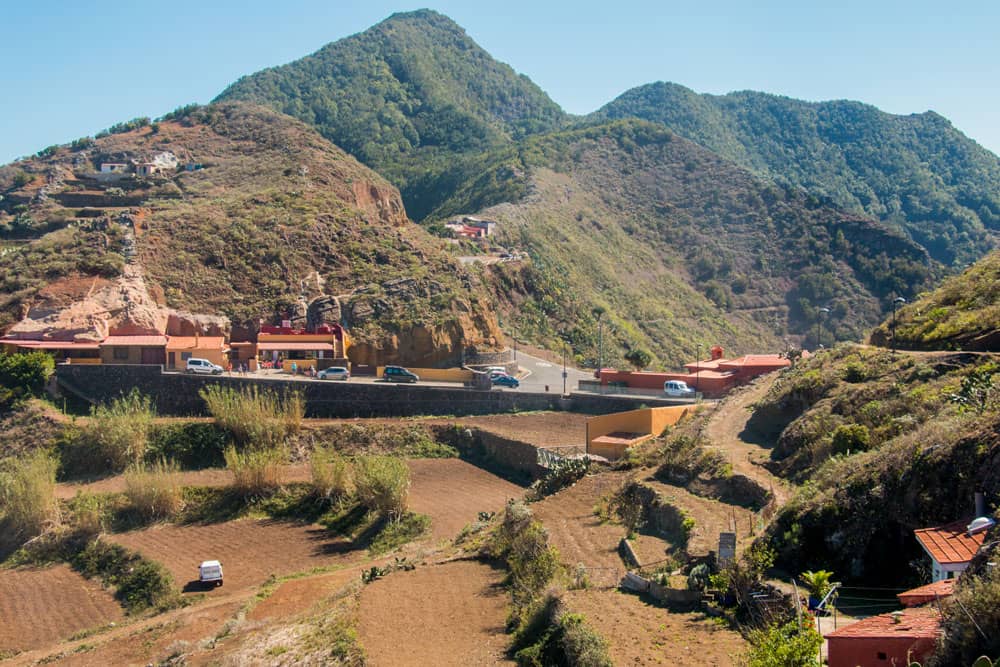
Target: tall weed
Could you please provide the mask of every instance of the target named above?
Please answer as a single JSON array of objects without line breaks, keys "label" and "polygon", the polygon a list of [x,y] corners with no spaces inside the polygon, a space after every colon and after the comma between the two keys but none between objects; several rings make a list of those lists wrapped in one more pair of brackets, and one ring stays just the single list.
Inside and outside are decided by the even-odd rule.
[{"label": "tall weed", "polygon": [[358,500],[368,509],[383,515],[394,521],[398,521],[406,513],[408,493],[410,482],[409,469],[404,461],[398,458],[387,456],[362,456],[355,461],[355,484]]},{"label": "tall weed", "polygon": [[133,511],[144,519],[151,520],[168,518],[180,511],[183,505],[182,489],[176,475],[180,468],[174,463],[162,459],[150,465],[132,467],[125,474],[126,496]]},{"label": "tall weed", "polygon": [[79,436],[89,451],[93,453],[101,464],[116,472],[122,471],[131,465],[142,465],[147,448],[155,413],[151,398],[143,395],[134,388],[130,393],[114,400],[109,404],[96,406],[92,408],[89,422],[84,425]]},{"label": "tall weed", "polygon": [[310,463],[312,476],[312,484],[314,495],[319,498],[334,500],[347,496],[350,490],[351,478],[351,467],[348,461],[343,456],[323,448],[317,448],[313,453]]},{"label": "tall weed", "polygon": [[279,448],[263,449],[257,448],[240,451],[234,446],[229,446],[225,452],[226,467],[233,473],[233,489],[244,498],[257,498],[269,495],[276,491],[281,485],[281,465],[284,460],[284,451]]},{"label": "tall weed", "polygon": [[33,538],[59,522],[60,515],[58,502],[55,497],[56,474],[58,462],[43,450],[35,451],[15,461],[12,470],[0,479],[0,499],[7,526],[7,531],[21,541]]},{"label": "tall weed", "polygon": [[248,448],[269,449],[281,445],[287,436],[300,430],[305,411],[305,401],[300,392],[289,392],[281,395],[273,391],[253,386],[239,390],[216,384],[212,384],[201,390],[200,395],[217,424],[230,432],[241,447]]}]

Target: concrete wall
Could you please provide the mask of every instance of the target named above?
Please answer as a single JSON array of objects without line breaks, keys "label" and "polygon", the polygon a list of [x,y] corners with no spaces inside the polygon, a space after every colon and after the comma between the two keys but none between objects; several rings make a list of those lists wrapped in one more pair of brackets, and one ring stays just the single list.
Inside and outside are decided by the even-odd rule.
[{"label": "concrete wall", "polygon": [[[881,667],[887,665],[908,665],[913,661],[921,661],[933,652],[935,644],[933,639],[906,637],[895,638],[875,637],[832,637],[828,639],[829,654],[828,661],[829,667]],[[886,655],[884,659],[879,658],[879,653]]]},{"label": "concrete wall", "polygon": [[[598,455],[607,456],[595,450],[593,440],[602,436],[616,432],[624,432],[642,434],[647,434],[651,437],[659,435],[667,427],[676,424],[685,414],[696,409],[690,406],[670,406],[668,407],[646,408],[594,417],[587,420],[587,451]],[[623,453],[618,453],[616,458],[620,457]]]}]

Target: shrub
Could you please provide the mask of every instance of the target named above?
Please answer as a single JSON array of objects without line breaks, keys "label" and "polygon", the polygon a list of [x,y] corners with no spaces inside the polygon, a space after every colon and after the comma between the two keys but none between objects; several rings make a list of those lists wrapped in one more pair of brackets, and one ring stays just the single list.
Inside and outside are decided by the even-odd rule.
[{"label": "shrub", "polygon": [[354,480],[358,499],[369,510],[383,515],[392,520],[398,520],[406,512],[408,491],[410,483],[409,469],[404,461],[398,458],[387,456],[363,456],[356,459]]},{"label": "shrub", "polygon": [[807,571],[800,574],[800,578],[808,590],[811,597],[818,599],[822,599],[830,590],[830,580],[833,575],[831,571],[824,570]]},{"label": "shrub", "polygon": [[752,631],[750,637],[752,647],[748,656],[748,667],[787,667],[793,665],[797,667],[819,666],[818,654],[823,641],[822,636],[817,632],[811,619],[805,618],[801,623],[794,621],[783,624],[774,624],[764,629]]},{"label": "shrub", "polygon": [[54,362],[51,356],[43,352],[33,352],[25,354],[0,354],[0,407],[17,403],[30,397],[39,396],[44,392],[45,386],[54,369]]},{"label": "shrub", "polygon": [[388,552],[421,536],[430,528],[431,518],[426,515],[407,512],[397,521],[388,521],[372,540],[369,546],[371,553],[376,555]]},{"label": "shrub", "polygon": [[710,580],[710,571],[708,565],[702,563],[692,568],[688,575],[687,585],[689,590],[698,591],[702,591],[706,589]]},{"label": "shrub", "polygon": [[557,552],[548,546],[548,534],[540,524],[532,519],[532,514],[524,502],[511,500],[507,505],[501,522],[486,548],[486,554],[506,560],[510,573],[510,581],[513,601],[516,609],[525,610],[544,589],[556,574],[559,569]]},{"label": "shrub", "polygon": [[832,438],[832,453],[836,455],[851,452],[855,453],[867,450],[870,443],[870,435],[867,427],[861,424],[842,424],[834,430]]},{"label": "shrub", "polygon": [[158,563],[149,561],[119,545],[106,543],[100,540],[94,540],[72,557],[71,564],[86,577],[99,577],[105,584],[116,587],[115,596],[129,613],[137,613],[151,607],[166,607],[175,596],[172,579],[164,567]]},{"label": "shrub", "polygon": [[284,459],[284,452],[278,448],[264,449],[257,448],[244,451],[237,450],[234,446],[230,446],[226,450],[224,455],[226,466],[233,474],[233,488],[237,493],[245,498],[258,498],[271,494],[281,486],[281,465]]},{"label": "shrub", "polygon": [[168,518],[179,512],[183,504],[182,489],[176,475],[179,469],[175,463],[162,459],[147,466],[137,466],[129,469],[125,475],[126,494],[131,510],[144,519],[151,520]]},{"label": "shrub", "polygon": [[319,498],[335,500],[347,496],[349,491],[351,474],[351,468],[348,461],[343,457],[324,448],[317,448],[313,453],[310,463],[312,478],[313,494]]},{"label": "shrub", "polygon": [[971,665],[981,654],[1000,656],[1000,635],[994,630],[1000,626],[1000,567],[992,566],[977,575],[964,574],[957,587],[954,597],[955,602],[946,608],[942,624],[943,632],[933,659],[930,664],[934,666],[957,665]]},{"label": "shrub", "polygon": [[238,390],[213,383],[199,392],[217,424],[231,433],[241,447],[272,448],[283,443],[287,435],[299,431],[304,415],[304,400],[300,392],[289,392],[283,395],[254,386]]},{"label": "shrub", "polygon": [[609,667],[613,664],[608,653],[607,642],[589,627],[581,614],[564,612],[559,598],[550,594],[535,604],[526,616],[524,625],[515,638],[514,649],[516,662],[523,667],[547,667],[551,665],[571,665],[575,667]]},{"label": "shrub", "polygon": [[177,423],[154,426],[146,455],[147,461],[163,458],[171,459],[186,469],[194,468],[215,467],[224,465],[224,451],[229,441],[229,434],[214,423]]},{"label": "shrub", "polygon": [[587,474],[590,464],[590,458],[583,459],[561,459],[554,465],[544,477],[536,481],[532,486],[530,492],[531,500],[539,500],[573,484]]},{"label": "shrub", "polygon": [[651,363],[652,359],[652,355],[644,349],[637,348],[631,350],[624,355],[624,359],[630,363],[637,371],[641,371]]},{"label": "shrub", "polygon": [[37,536],[59,520],[59,506],[54,494],[55,490],[57,461],[46,452],[39,449],[13,462],[13,470],[0,480],[0,493],[7,529],[18,539],[23,541]]},{"label": "shrub", "polygon": [[99,405],[92,408],[89,422],[83,426],[80,436],[85,446],[98,459],[95,463],[109,468],[114,471],[121,471],[132,465],[141,465],[144,459],[155,414],[151,399],[134,389],[129,394],[113,400],[109,405]]}]

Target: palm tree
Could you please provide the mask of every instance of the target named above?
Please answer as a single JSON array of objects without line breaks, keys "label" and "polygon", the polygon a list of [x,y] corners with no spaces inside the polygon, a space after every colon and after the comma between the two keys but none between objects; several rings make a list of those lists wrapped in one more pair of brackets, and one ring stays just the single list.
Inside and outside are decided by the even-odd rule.
[{"label": "palm tree", "polygon": [[818,604],[829,591],[831,586],[830,580],[834,574],[830,571],[820,570],[818,571],[806,571],[800,574],[800,578],[808,590],[811,598],[815,598]]}]

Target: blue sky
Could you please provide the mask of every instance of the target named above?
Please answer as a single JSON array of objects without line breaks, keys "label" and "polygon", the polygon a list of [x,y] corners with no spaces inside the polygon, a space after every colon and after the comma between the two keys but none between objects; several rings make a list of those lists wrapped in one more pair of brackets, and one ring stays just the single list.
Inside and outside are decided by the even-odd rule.
[{"label": "blue sky", "polygon": [[[555,101],[572,113],[588,113],[631,87],[658,80],[673,81],[710,94],[750,88],[809,100],[858,99],[897,114],[936,110],[981,144],[1000,154],[1000,62],[1000,2],[857,1],[785,2],[633,0],[562,3],[514,0],[495,3],[443,1],[428,6],[452,17],[483,47],[538,83]],[[140,115],[157,116],[188,102],[207,102],[239,76],[305,56],[327,43],[362,30],[393,13],[419,7],[372,0],[191,1],[149,2],[37,0],[3,4],[0,49],[0,163]]]}]

